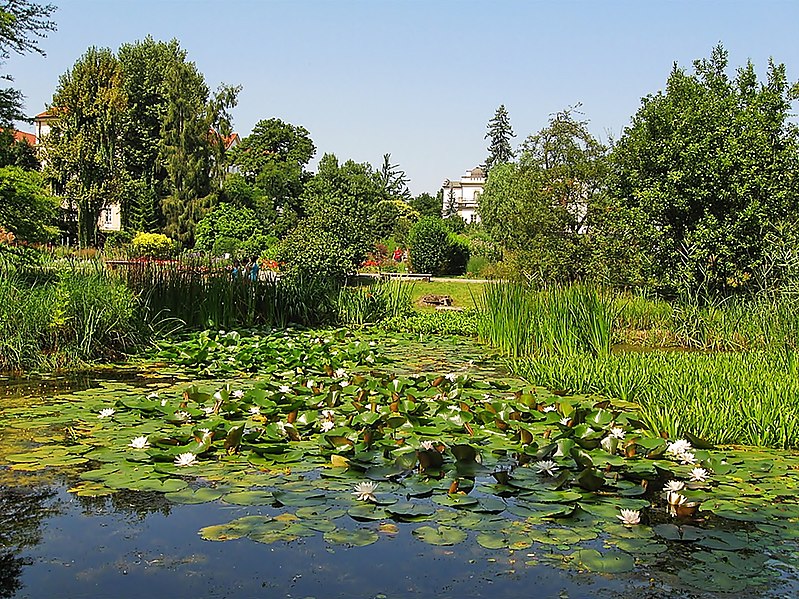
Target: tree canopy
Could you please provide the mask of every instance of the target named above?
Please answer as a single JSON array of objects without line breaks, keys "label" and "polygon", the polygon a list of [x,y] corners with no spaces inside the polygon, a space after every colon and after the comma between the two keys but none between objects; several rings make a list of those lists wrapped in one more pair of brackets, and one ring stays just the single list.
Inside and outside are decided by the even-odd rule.
[{"label": "tree canopy", "polygon": [[692,74],[674,65],[664,91],[647,96],[613,150],[609,192],[622,210],[639,212],[657,234],[649,239],[649,249],[658,265],[657,274],[668,286],[699,285],[718,287],[741,285],[761,268],[767,250],[764,233],[780,223],[797,218],[799,194],[799,131],[791,119],[790,104],[796,97],[786,77],[784,65],[769,61],[765,82],[759,82],[751,62],[728,76],[728,53],[719,44],[709,58],[695,61]]}]

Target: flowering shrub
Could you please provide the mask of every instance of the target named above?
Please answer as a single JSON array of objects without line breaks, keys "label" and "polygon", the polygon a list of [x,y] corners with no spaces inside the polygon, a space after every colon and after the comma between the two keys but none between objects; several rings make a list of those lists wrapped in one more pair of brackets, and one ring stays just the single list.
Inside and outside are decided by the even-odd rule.
[{"label": "flowering shrub", "polygon": [[165,235],[157,233],[145,233],[141,232],[136,234],[131,244],[133,254],[140,257],[157,258],[164,258],[168,257],[174,253],[175,247],[174,241]]}]

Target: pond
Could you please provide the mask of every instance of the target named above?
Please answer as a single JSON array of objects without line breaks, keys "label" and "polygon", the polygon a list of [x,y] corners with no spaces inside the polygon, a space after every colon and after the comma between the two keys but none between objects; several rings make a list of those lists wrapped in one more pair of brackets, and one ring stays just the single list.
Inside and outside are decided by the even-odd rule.
[{"label": "pond", "polygon": [[[672,442],[641,432],[633,407],[595,397],[557,395],[508,377],[484,348],[468,341],[352,336],[339,331],[248,339],[219,334],[173,352],[180,369],[167,367],[80,380],[0,380],[0,547],[0,597],[202,596],[361,597],[655,597],[795,596],[799,588],[796,530],[799,459],[789,453],[737,448],[704,448],[698,438],[691,449],[696,464],[679,464]],[[672,480],[681,483],[679,506],[661,493]],[[621,522],[622,508],[640,513],[640,523]],[[250,366],[250,374],[233,376],[229,364]],[[705,481],[689,480],[697,466],[709,473]],[[689,503],[699,504],[694,514],[684,511]]]}]

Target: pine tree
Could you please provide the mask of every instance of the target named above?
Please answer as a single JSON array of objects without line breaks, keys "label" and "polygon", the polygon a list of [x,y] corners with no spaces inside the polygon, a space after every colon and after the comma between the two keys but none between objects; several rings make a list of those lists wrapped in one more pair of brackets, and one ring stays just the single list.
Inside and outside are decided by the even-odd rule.
[{"label": "pine tree", "polygon": [[493,118],[488,122],[487,131],[485,138],[490,140],[490,144],[488,148],[489,154],[485,164],[487,170],[490,170],[494,165],[510,162],[514,156],[510,141],[515,135],[512,129],[509,116],[504,104],[498,107]]}]

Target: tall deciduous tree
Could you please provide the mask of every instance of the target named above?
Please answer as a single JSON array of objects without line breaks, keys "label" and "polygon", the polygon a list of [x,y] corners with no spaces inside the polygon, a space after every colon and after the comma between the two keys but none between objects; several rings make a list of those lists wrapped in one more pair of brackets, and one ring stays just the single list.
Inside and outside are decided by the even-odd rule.
[{"label": "tall deciduous tree", "polygon": [[[55,23],[50,18],[57,8],[53,5],[36,3],[25,0],[5,0],[0,3],[0,63],[5,62],[10,56],[12,52],[20,54],[34,52],[44,56],[44,52],[39,45],[39,39],[46,37],[47,33],[56,29]],[[11,128],[14,120],[26,120],[22,110],[22,95],[20,91],[12,88],[0,89],[0,127]],[[10,81],[11,75],[6,75],[2,77]]]},{"label": "tall deciduous tree", "polygon": [[784,65],[770,61],[765,82],[759,83],[751,62],[736,71],[734,78],[728,75],[728,54],[719,44],[708,59],[695,61],[693,74],[674,66],[664,91],[647,96],[613,151],[610,191],[624,210],[637,210],[657,233],[649,249],[659,267],[657,274],[667,286],[736,286],[748,280],[760,267],[767,248],[764,233],[798,214],[799,204],[799,131],[791,120],[790,103],[796,97],[787,80]]},{"label": "tall deciduous tree", "polygon": [[301,209],[299,200],[305,184],[312,177],[306,170],[307,164],[317,151],[307,129],[301,126],[286,123],[279,119],[273,118],[259,121],[255,126],[251,134],[242,140],[241,144],[232,151],[230,160],[232,164],[238,168],[248,183],[252,185],[262,194],[271,198],[274,210],[297,212]]},{"label": "tall deciduous tree", "polygon": [[509,115],[503,103],[497,109],[494,116],[488,123],[485,139],[489,139],[488,156],[485,163],[488,170],[497,165],[509,162],[514,159],[514,153],[511,146],[511,140],[515,135],[512,129]]},{"label": "tall deciduous tree", "polygon": [[494,240],[500,243],[515,260],[520,271],[528,275],[543,279],[569,280],[579,275],[582,267],[580,235],[587,230],[587,221],[601,193],[605,175],[605,148],[587,132],[587,123],[576,118],[573,110],[569,109],[553,116],[546,128],[528,138],[523,145],[519,162],[496,166],[488,179],[484,193],[480,196],[480,212],[483,224]]},{"label": "tall deciduous tree", "polygon": [[92,47],[77,61],[70,71],[61,76],[50,109],[58,118],[53,123],[50,134],[44,139],[48,173],[56,188],[77,207],[79,243],[84,246],[94,242],[99,215],[104,206],[120,200],[128,178],[122,164],[120,139],[127,102],[127,97],[122,86],[122,75],[119,63],[111,50]]}]

